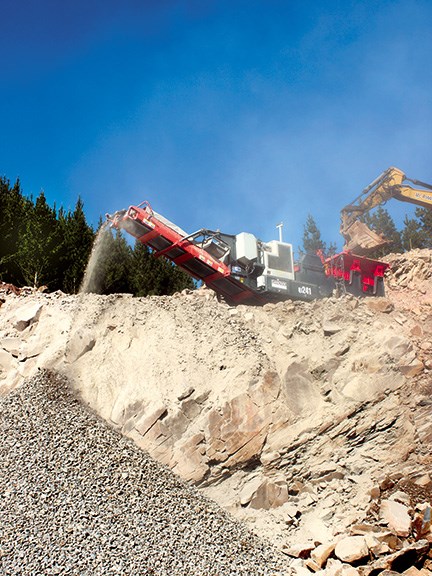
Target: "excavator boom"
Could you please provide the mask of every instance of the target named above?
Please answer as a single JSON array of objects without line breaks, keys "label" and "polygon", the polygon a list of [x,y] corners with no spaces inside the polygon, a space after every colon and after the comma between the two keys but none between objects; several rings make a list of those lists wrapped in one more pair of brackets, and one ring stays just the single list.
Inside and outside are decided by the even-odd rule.
[{"label": "excavator boom", "polygon": [[432,208],[432,186],[431,191],[427,190],[422,190],[413,188],[409,186],[400,186],[398,190],[395,194],[395,198],[402,201],[413,203],[426,208]]},{"label": "excavator boom", "polygon": [[[426,208],[432,209],[432,186],[417,180],[409,179],[399,168],[391,167],[385,171],[362,191],[360,195],[350,204],[344,207],[341,212],[341,227],[340,231],[346,242],[344,249],[359,254],[365,254],[387,243],[386,239],[381,235],[369,229],[360,219],[364,215],[374,208],[383,204],[392,198],[417,205]],[[407,182],[411,183],[422,188],[411,187]]]}]

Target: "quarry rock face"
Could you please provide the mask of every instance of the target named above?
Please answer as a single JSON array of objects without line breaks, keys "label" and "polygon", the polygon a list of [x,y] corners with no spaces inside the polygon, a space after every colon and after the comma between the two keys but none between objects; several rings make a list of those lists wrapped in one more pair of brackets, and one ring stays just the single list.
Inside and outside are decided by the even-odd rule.
[{"label": "quarry rock face", "polygon": [[[83,401],[112,427],[132,439],[142,449],[229,510],[258,533],[270,537],[274,544],[289,551],[295,543],[309,550],[296,569],[339,574],[358,569],[356,563],[380,560],[382,554],[397,554],[405,538],[410,545],[415,529],[416,505],[430,502],[432,463],[431,393],[432,389],[432,275],[430,251],[415,251],[402,255],[392,255],[386,298],[332,297],[309,303],[288,301],[257,307],[238,305],[235,309],[217,301],[207,289],[166,297],[134,298],[124,295],[7,294],[0,309],[0,393],[6,394],[43,367],[53,369],[68,377]],[[391,499],[392,491],[406,492],[409,503]],[[352,526],[380,526],[370,533]]]}]

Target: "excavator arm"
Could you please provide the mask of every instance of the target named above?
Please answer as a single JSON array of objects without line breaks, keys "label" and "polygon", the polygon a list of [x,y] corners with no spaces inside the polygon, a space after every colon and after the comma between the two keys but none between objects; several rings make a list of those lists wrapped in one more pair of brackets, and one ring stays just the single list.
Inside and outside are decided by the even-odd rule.
[{"label": "excavator arm", "polygon": [[[386,239],[368,228],[359,218],[374,208],[385,203],[392,198],[415,204],[419,206],[432,209],[432,186],[417,180],[410,180],[399,168],[391,167],[385,171],[362,191],[360,195],[350,204],[344,207],[341,212],[341,226],[340,231],[346,242],[344,249],[359,254],[366,254],[371,250],[386,244]],[[411,183],[422,188],[411,187],[407,182]]]}]

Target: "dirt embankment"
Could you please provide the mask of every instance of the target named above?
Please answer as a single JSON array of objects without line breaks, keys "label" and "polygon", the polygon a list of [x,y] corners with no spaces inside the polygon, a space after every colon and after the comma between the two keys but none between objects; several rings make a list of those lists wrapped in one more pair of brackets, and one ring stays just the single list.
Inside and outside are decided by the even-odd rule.
[{"label": "dirt embankment", "polygon": [[[66,374],[86,402],[115,429],[132,438],[136,444],[249,524],[257,533],[271,537],[278,546],[295,556],[294,543],[313,550],[318,542],[329,545],[345,536],[360,535],[352,528],[360,523],[376,523],[392,531],[387,517],[388,485],[414,486],[405,503],[410,522],[407,535],[395,533],[396,538],[414,538],[416,506],[425,507],[431,486],[432,296],[431,251],[416,251],[403,255],[392,255],[386,299],[330,298],[312,303],[288,302],[258,308],[242,306],[232,308],[219,303],[207,289],[169,297],[133,298],[126,295],[103,297],[94,295],[68,296],[57,294],[4,295],[1,310],[0,340],[1,386],[4,394],[40,368],[52,368]],[[365,555],[359,558],[380,559],[370,541]],[[334,561],[347,562],[340,551]]]}]

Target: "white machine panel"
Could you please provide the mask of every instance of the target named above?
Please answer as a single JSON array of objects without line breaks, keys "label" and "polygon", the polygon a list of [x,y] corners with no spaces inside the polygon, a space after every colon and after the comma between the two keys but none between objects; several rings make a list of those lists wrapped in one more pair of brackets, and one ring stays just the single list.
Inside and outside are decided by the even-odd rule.
[{"label": "white machine panel", "polygon": [[291,244],[276,241],[272,241],[265,244],[266,249],[263,253],[265,267],[264,274],[274,276],[281,278],[294,279],[294,273],[293,250]]},{"label": "white machine panel", "polygon": [[250,233],[243,232],[236,235],[236,259],[246,265],[256,260],[258,256],[257,241],[256,237]]}]

